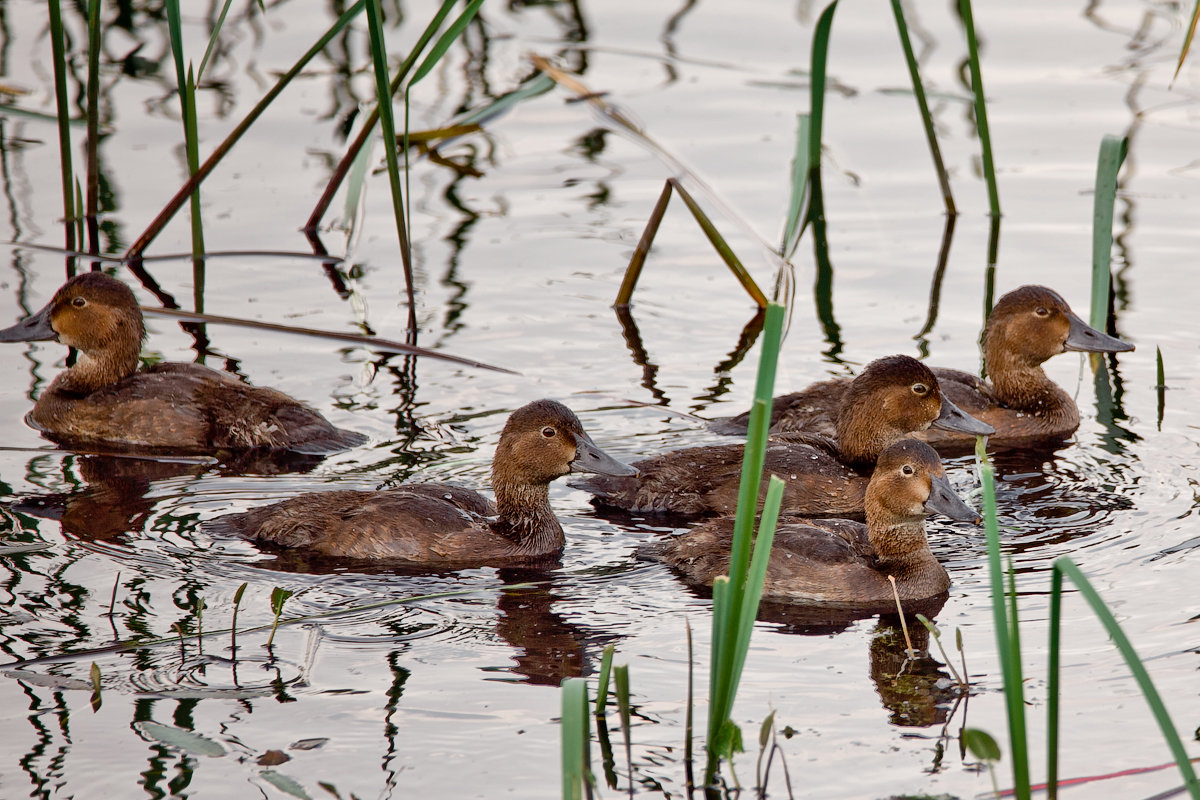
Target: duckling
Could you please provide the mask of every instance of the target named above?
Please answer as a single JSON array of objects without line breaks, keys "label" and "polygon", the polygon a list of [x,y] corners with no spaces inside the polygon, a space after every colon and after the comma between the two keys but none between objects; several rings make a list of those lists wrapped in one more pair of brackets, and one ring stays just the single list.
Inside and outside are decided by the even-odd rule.
[{"label": "duckling", "polygon": [[[939,457],[928,444],[907,438],[888,446],[878,459],[865,495],[866,524],[843,519],[810,520],[782,516],[777,527],[763,590],[764,600],[797,601],[855,608],[895,609],[889,576],[894,577],[901,602],[916,602],[944,594],[950,586],[950,577],[929,548],[923,517],[936,511],[954,520],[978,522],[980,517],[961,500],[946,481]],[[689,582],[711,586],[716,577],[728,573],[733,527],[733,517],[724,517],[703,524],[660,545],[646,548],[641,555],[666,563],[682,573]]]},{"label": "duckling", "polygon": [[142,315],[133,293],[124,283],[99,271],[76,275],[59,288],[45,309],[0,332],[0,342],[55,340],[79,350],[79,359],[40,395],[27,420],[51,440],[83,447],[112,447],[200,453],[261,448],[324,455],[364,443],[368,437],[335,427],[316,411],[275,389],[250,386],[232,375],[193,363],[163,362],[139,370],[139,352],[146,335]]},{"label": "duckling", "polygon": [[337,491],[305,494],[251,511],[223,516],[204,525],[206,531],[218,535],[242,537],[279,548],[301,549],[316,556],[458,569],[473,566],[498,566],[556,558],[565,546],[564,532],[549,504],[549,483],[573,471],[618,476],[632,475],[635,471],[603,452],[592,441],[573,412],[557,401],[542,399],[512,412],[503,429],[491,468],[495,505],[470,489],[444,484],[411,484],[380,491]]},{"label": "duckling", "polygon": [[[933,373],[924,365],[908,356],[896,355],[872,361],[844,390],[836,423],[836,439],[803,433],[772,436],[766,451],[764,473],[775,473],[787,481],[783,503],[784,512],[805,515],[862,515],[867,474],[881,451],[893,442],[934,425],[986,436],[992,429],[965,414],[943,396]],[[732,513],[736,508],[744,445],[705,446],[679,450],[634,463],[639,474],[631,478],[592,478],[579,482],[580,487],[594,493],[596,504],[642,513],[651,512],[696,516]]]},{"label": "duckling", "polygon": [[[1079,427],[1079,410],[1070,396],[1047,377],[1040,364],[1053,356],[1066,351],[1099,352],[1132,352],[1134,346],[1091,328],[1074,314],[1061,295],[1043,286],[1027,285],[1003,295],[993,308],[984,335],[984,352],[991,383],[968,373],[952,369],[934,368],[943,394],[970,415],[996,428],[988,444],[1005,447],[1022,446],[1065,439]],[[836,427],[832,414],[850,382],[840,378],[817,383],[799,392],[775,398],[772,414],[772,431],[803,431],[830,435]],[[973,448],[974,440],[959,433],[931,430],[916,435],[945,453]],[[745,434],[749,413],[714,421],[713,429],[720,433]]]}]

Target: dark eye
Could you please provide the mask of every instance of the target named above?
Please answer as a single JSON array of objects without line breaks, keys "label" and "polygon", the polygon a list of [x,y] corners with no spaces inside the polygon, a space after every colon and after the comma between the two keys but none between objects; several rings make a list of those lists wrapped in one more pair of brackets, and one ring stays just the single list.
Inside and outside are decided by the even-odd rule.
[{"label": "dark eye", "polygon": [[550,426],[546,426],[541,430],[542,435],[546,438],[551,438],[555,437],[557,433],[556,429]]},{"label": "dark eye", "polygon": [[902,475],[907,476],[911,476],[915,474],[915,470],[914,467],[908,464],[906,464],[901,467],[900,471]]},{"label": "dark eye", "polygon": [[919,396],[925,396],[929,391],[929,387],[925,384],[921,383],[917,383],[912,385],[911,389],[913,393]]},{"label": "dark eye", "polygon": [[72,299],[71,303],[74,307],[78,308],[82,308],[86,306],[89,302],[83,296],[77,296]]},{"label": "dark eye", "polygon": [[1048,316],[1050,312],[1047,308],[1043,307],[1037,307],[1034,312],[1037,316],[1042,317]]}]

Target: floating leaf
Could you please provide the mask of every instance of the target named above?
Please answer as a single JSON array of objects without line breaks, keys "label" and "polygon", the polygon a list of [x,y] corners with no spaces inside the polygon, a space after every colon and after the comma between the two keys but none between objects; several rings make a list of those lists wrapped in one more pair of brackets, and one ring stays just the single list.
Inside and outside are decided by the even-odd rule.
[{"label": "floating leaf", "polygon": [[313,750],[322,747],[329,741],[329,737],[313,737],[299,740],[289,745],[289,749],[296,750]]},{"label": "floating leaf", "polygon": [[226,751],[223,746],[209,738],[197,733],[180,728],[151,721],[140,721],[133,724],[134,729],[145,738],[151,739],[195,755],[202,755],[210,757],[219,757],[224,756]]},{"label": "floating leaf", "polygon": [[49,543],[36,543],[12,545],[0,546],[0,557],[9,556],[46,550],[53,546]]},{"label": "floating leaf", "polygon": [[962,739],[969,751],[977,758],[986,762],[992,762],[999,761],[1001,757],[1001,752],[998,744],[991,735],[979,729],[969,728],[964,728],[962,732]]},{"label": "floating leaf", "polygon": [[92,662],[90,670],[90,677],[93,690],[90,702],[94,712],[98,712],[102,703],[100,678],[101,680],[101,672],[97,663]]},{"label": "floating leaf", "polygon": [[281,773],[271,770],[265,770],[260,773],[260,777],[284,793],[303,800],[311,800],[310,796],[304,789],[302,785],[292,778]]}]

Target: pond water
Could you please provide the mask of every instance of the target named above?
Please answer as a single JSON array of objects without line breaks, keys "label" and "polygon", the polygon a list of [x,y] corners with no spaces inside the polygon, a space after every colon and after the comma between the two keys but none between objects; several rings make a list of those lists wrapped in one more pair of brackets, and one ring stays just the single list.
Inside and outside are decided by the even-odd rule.
[{"label": "pond water", "polygon": [[[206,537],[200,521],[310,489],[368,487],[415,478],[486,486],[489,460],[507,412],[539,396],[569,403],[601,446],[623,460],[717,440],[700,423],[645,404],[716,417],[748,406],[757,353],[731,360],[754,309],[680,205],[669,209],[625,325],[610,308],[632,249],[672,165],[553,88],[441,150],[479,175],[419,159],[409,174],[421,344],[519,371],[516,376],[388,355],[328,340],[210,324],[208,363],[293,394],[372,441],[301,471],[101,459],[55,451],[21,420],[66,356],[55,343],[0,348],[0,475],[6,543],[40,543],[47,549],[1,559],[0,797],[557,797],[561,678],[593,674],[607,643],[632,673],[634,782],[647,794],[681,794],[687,619],[705,655],[710,602],[634,551],[670,529],[652,521],[602,519],[582,492],[558,482],[550,495],[569,539],[559,568],[540,574],[478,570],[429,576],[282,561],[247,544]],[[994,280],[997,293],[1031,282],[1050,284],[1087,316],[1094,164],[1103,134],[1129,136],[1114,234],[1116,331],[1135,345],[1098,384],[1086,360],[1060,355],[1047,370],[1078,399],[1085,420],[1071,444],[1055,453],[998,457],[1001,521],[1018,577],[1035,755],[1042,753],[1048,574],[1053,559],[1070,554],[1097,585],[1146,661],[1186,741],[1200,724],[1197,547],[1198,292],[1188,267],[1200,244],[1200,64],[1193,60],[1169,89],[1186,13],[1169,3],[1048,4],[1025,0],[976,9],[1004,215]],[[811,235],[794,256],[795,300],[778,385],[797,388],[895,351],[974,371],[988,283],[986,195],[966,91],[962,26],[948,5],[915,8],[911,23],[960,214],[938,274],[946,220],[890,15],[883,6],[845,2],[836,13],[831,51],[824,180],[833,277],[832,316],[815,313]],[[517,87],[533,74],[529,54],[549,56],[636,120],[663,151],[709,184],[705,204],[762,286],[773,286],[775,265],[759,239],[779,239],[798,113],[807,110],[809,44],[820,5],[806,3],[485,3],[480,22],[412,94],[411,129],[434,127]],[[938,651],[906,667],[892,620],[815,626],[785,607],[763,610],[734,714],[749,736],[773,709],[793,784],[804,796],[880,798],[921,793],[969,797],[992,787],[985,770],[956,747],[963,723],[1004,736],[1004,710],[992,627],[982,529],[931,520],[931,544],[955,582],[937,623],[962,632],[973,695],[958,706]],[[385,175],[373,172],[357,215],[337,200],[322,236],[349,291],[341,295],[299,231],[344,149],[344,131],[372,91],[361,19],[280,98],[203,186],[205,237],[210,251],[282,251],[211,259],[203,299],[209,313],[402,339],[408,309]],[[119,255],[175,192],[185,173],[167,30],[156,11],[106,5],[104,51],[102,174],[106,249]],[[1132,680],[1082,600],[1067,598],[1062,775],[1085,776],[1163,764],[1170,756]],[[43,305],[64,277],[63,256],[28,245],[61,245],[58,147],[52,120],[0,108],[0,240],[0,321],[6,324]],[[309,3],[235,9],[198,97],[205,154],[328,26],[334,12]],[[272,589],[293,590],[285,614],[318,614],[405,596],[473,590],[280,628],[269,652],[265,633],[243,633],[236,662],[222,637],[26,664],[22,661],[101,648],[120,638],[173,636],[173,626],[228,628],[236,589],[245,582],[238,629],[270,623]],[[31,92],[13,103],[22,112],[54,113],[43,4],[21,0],[0,5],[0,78]],[[1173,768],[1104,782],[1088,796],[1147,797],[1180,784]],[[149,350],[171,360],[195,360],[197,341],[175,322],[151,318]],[[402,55],[434,11],[429,1],[390,9],[389,45]],[[148,260],[146,270],[185,307],[194,294],[190,259]],[[185,213],[149,249],[164,257],[191,249]],[[201,57],[210,21],[190,8],[184,34],[190,58]],[[949,478],[963,494],[978,485],[971,458],[948,461]],[[1169,388],[1160,424],[1154,348],[1161,348]],[[162,305],[129,271],[117,269],[146,305]],[[545,582],[522,594],[497,589],[532,577]],[[70,7],[75,54],[86,40]],[[753,776],[754,753],[738,763],[744,781]],[[92,663],[103,690],[92,706]],[[771,796],[787,796],[775,770]]]}]

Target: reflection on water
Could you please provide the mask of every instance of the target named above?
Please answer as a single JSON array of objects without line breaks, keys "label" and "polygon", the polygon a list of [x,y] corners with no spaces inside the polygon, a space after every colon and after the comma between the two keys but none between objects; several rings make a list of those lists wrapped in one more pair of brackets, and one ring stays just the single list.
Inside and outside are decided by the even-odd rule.
[{"label": "reflection on water", "polygon": [[[333,786],[341,796],[472,796],[481,792],[557,797],[559,681],[592,672],[606,643],[631,667],[634,779],[643,794],[681,794],[686,616],[697,637],[696,686],[704,686],[708,604],[663,569],[635,563],[637,545],[672,530],[595,517],[584,494],[559,485],[552,492],[569,541],[560,568],[539,575],[484,569],[434,575],[325,562],[204,536],[200,521],[302,491],[338,486],[369,488],[416,478],[486,486],[490,449],[508,411],[542,395],[568,400],[603,448],[627,460],[716,440],[703,424],[660,407],[717,417],[748,405],[760,320],[683,210],[667,213],[632,308],[607,311],[665,177],[705,182],[697,196],[763,287],[779,277],[796,297],[778,382],[795,389],[894,351],[977,372],[979,333],[994,296],[1022,283],[1045,283],[1084,305],[1094,150],[1104,132],[1131,139],[1118,197],[1110,330],[1139,344],[1134,355],[1048,365],[1086,416],[1078,435],[1056,452],[994,454],[1004,539],[1015,563],[1033,693],[1041,692],[1047,568],[1058,556],[1075,557],[1127,623],[1180,724],[1200,713],[1193,686],[1197,649],[1177,624],[1195,618],[1190,558],[1196,549],[1195,300],[1178,270],[1196,248],[1194,63],[1167,94],[1180,29],[1175,7],[1106,4],[1049,10],[1029,3],[978,10],[1005,214],[1003,231],[987,223],[957,18],[929,7],[912,23],[961,217],[945,218],[912,105],[890,20],[841,8],[832,45],[819,218],[785,275],[762,247],[781,226],[798,112],[807,108],[807,43],[820,6],[549,2],[491,6],[408,99],[412,129],[436,128],[521,88],[530,95],[475,133],[408,156],[419,343],[519,369],[521,376],[495,375],[276,334],[155,322],[150,345],[168,359],[197,359],[298,396],[341,425],[370,433],[372,445],[322,462],[230,461],[209,465],[0,450],[0,535],[44,550],[0,553],[0,703],[9,793],[230,797]],[[364,116],[363,30],[352,25],[274,105],[203,188],[205,238],[211,249],[284,253],[208,259],[202,291],[189,258],[153,258],[190,249],[187,220],[175,220],[131,279],[143,304],[201,303],[212,313],[397,337],[409,318],[389,202],[377,173],[362,198],[336,197],[319,230],[298,233]],[[815,793],[973,796],[989,782],[955,754],[966,703],[924,628],[910,621],[911,656],[894,617],[832,618],[805,608],[764,606],[735,711],[749,740],[769,710],[798,734],[780,745]],[[167,35],[158,9],[129,4],[104,8],[100,252],[120,254],[158,212],[185,174]],[[42,6],[0,3],[0,75],[33,93],[0,103],[0,240],[58,244],[63,215]],[[1162,761],[1153,724],[1129,709],[1126,673],[1081,604],[1068,597],[1070,734],[1064,753],[1073,775]],[[233,8],[199,90],[205,154],[329,22],[321,13],[289,15]],[[981,536],[932,523],[929,539],[954,580],[946,605],[918,611],[963,636],[971,670],[971,726],[1003,731]],[[21,420],[61,359],[59,346],[28,345],[0,350],[0,425],[10,448],[47,447]],[[40,307],[63,278],[63,256],[6,244],[0,288],[4,324]],[[642,125],[642,139],[534,77],[526,52],[547,56]],[[408,47],[433,6],[418,4],[388,23],[393,56]],[[81,7],[69,5],[71,97],[83,98]],[[282,613],[315,618],[281,628],[266,649],[274,588],[294,591]],[[213,21],[205,11],[184,21],[189,59],[204,50]],[[1113,796],[1148,796],[1171,786],[1151,776],[1112,785]],[[947,460],[954,488],[967,495],[977,484],[970,457]],[[1163,350],[1171,401],[1161,411],[1152,351]],[[626,780],[619,746],[609,768],[621,792]],[[397,606],[371,603],[466,590]],[[236,650],[228,633],[240,585]]]}]

